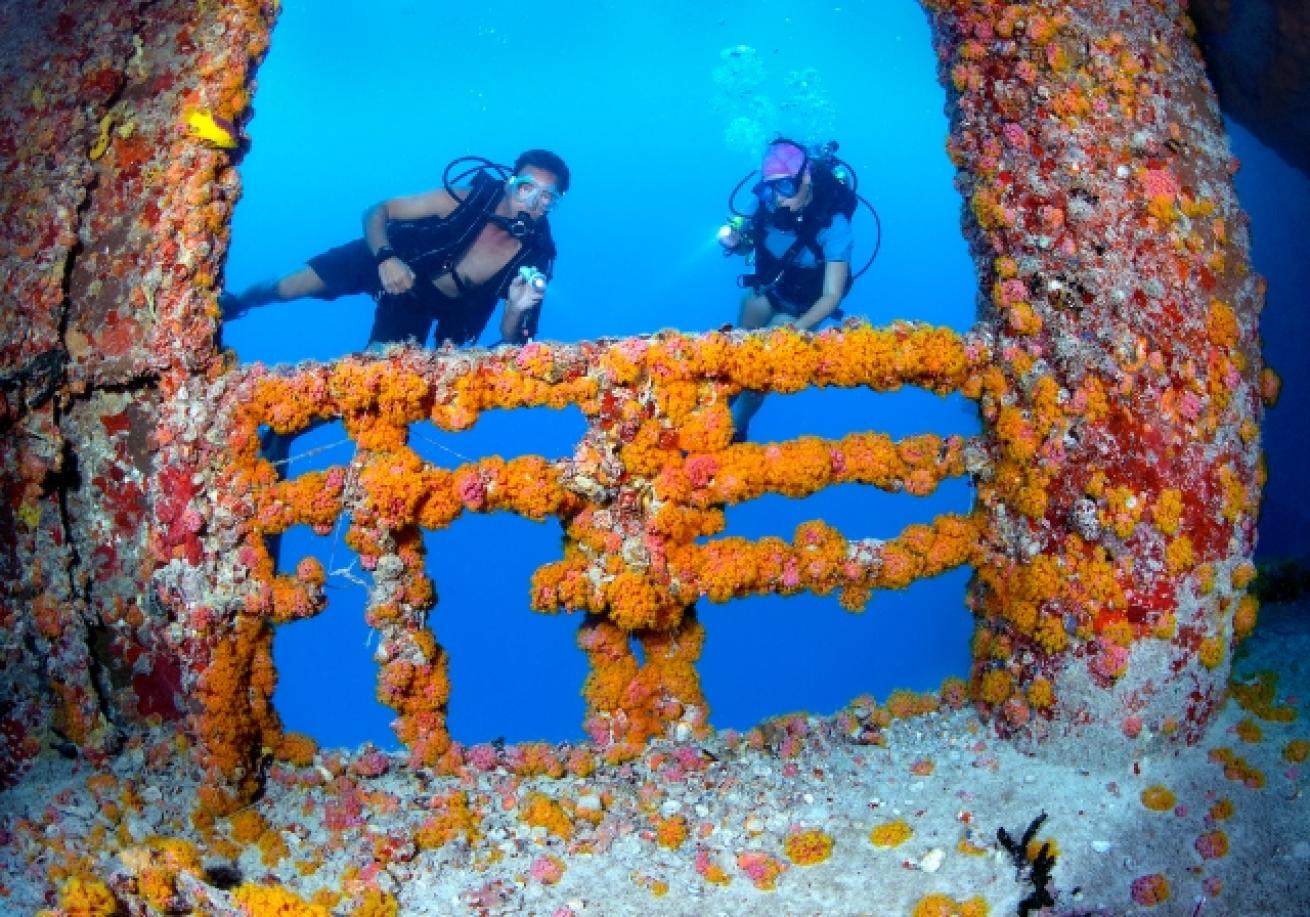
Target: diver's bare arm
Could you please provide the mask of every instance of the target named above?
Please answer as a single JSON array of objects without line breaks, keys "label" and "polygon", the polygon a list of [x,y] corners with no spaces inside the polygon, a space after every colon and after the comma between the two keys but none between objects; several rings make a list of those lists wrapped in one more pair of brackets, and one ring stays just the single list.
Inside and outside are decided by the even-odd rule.
[{"label": "diver's bare arm", "polygon": [[[455,202],[447,192],[440,190],[412,196],[388,199],[369,208],[364,215],[364,236],[367,247],[374,256],[389,245],[387,234],[387,222],[394,219],[418,219],[429,216],[445,216],[454,208]],[[393,256],[378,264],[379,279],[384,290],[391,294],[401,294],[412,288],[415,278],[413,270],[399,258]]]},{"label": "diver's bare arm", "polygon": [[822,296],[805,312],[797,318],[794,324],[799,330],[811,330],[835,311],[844,297],[849,271],[848,262],[834,262],[826,263]]},{"label": "diver's bare arm", "polygon": [[371,252],[375,253],[388,244],[386,225],[389,220],[414,220],[432,216],[448,216],[458,202],[443,189],[420,194],[389,199],[376,204],[365,211],[363,219],[365,239]]}]

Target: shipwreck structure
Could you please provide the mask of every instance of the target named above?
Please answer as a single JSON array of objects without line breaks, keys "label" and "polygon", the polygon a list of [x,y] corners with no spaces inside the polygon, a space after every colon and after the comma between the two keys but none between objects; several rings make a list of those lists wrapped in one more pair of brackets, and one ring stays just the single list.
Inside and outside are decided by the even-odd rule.
[{"label": "shipwreck structure", "polygon": [[[275,572],[264,539],[299,524],[325,528],[350,515],[348,541],[372,576],[368,621],[378,632],[379,690],[415,763],[441,768],[453,753],[443,718],[450,692],[440,635],[425,620],[435,592],[425,576],[421,532],[491,509],[560,519],[568,548],[530,584],[535,611],[576,613],[589,662],[587,730],[599,754],[618,761],[656,734],[710,728],[695,669],[702,631],[694,605],[753,593],[837,592],[852,610],[869,596],[966,563],[976,570],[967,600],[976,618],[969,696],[983,719],[1039,755],[1123,755],[1133,744],[1197,741],[1222,698],[1232,647],[1255,623],[1251,562],[1261,487],[1260,418],[1278,383],[1262,366],[1257,332],[1263,282],[1249,270],[1246,225],[1232,186],[1233,162],[1182,2],[928,1],[968,238],[979,276],[978,324],[967,334],[907,323],[801,333],[720,333],[467,352],[393,351],[294,368],[237,368],[220,347],[218,296],[241,155],[192,131],[193,113],[241,125],[275,16],[276,3],[105,2],[8,5],[3,13],[0,224],[0,456],[5,498],[0,507],[0,784],[19,780],[26,763],[53,742],[112,757],[124,728],[180,720],[209,768],[202,807],[223,815],[258,792],[263,758],[283,737],[272,703],[274,628],[320,609],[323,569],[308,561],[289,574]],[[896,442],[874,431],[831,440],[732,445],[727,399],[742,388],[787,392],[818,385],[959,392],[978,402],[984,429],[975,439],[924,434]],[[769,491],[798,497],[844,481],[921,494],[959,474],[976,481],[974,512],[911,526],[889,542],[853,540],[816,519],[789,541],[720,538],[724,507]],[[465,430],[483,411],[576,404],[589,425],[569,460],[522,457],[443,468],[426,463],[405,443],[410,423]],[[288,433],[338,417],[359,449],[349,464],[283,481],[257,451],[261,427]]]}]

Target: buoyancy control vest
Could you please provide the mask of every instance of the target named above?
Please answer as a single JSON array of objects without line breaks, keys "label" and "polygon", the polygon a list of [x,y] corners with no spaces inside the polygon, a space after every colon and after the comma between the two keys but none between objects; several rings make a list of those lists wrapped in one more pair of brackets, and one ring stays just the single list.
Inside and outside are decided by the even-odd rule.
[{"label": "buoyancy control vest", "polygon": [[[532,266],[550,277],[556,252],[546,216],[530,224],[530,231],[521,237],[522,247],[506,264],[484,283],[468,287],[454,269],[492,218],[503,193],[503,184],[490,173],[478,172],[472,176],[467,196],[445,217],[432,216],[414,220],[392,220],[387,223],[387,237],[394,252],[418,275],[414,290],[419,292],[419,303],[409,303],[408,307],[427,308],[438,322],[440,338],[464,345],[478,338],[499,299],[507,295],[510,284],[522,266]],[[445,297],[433,283],[449,272],[460,295],[455,299]],[[535,336],[538,310],[532,310],[527,319],[529,325],[522,329],[523,337]],[[406,308],[406,303],[379,303],[379,307]]]},{"label": "buoyancy control vest", "polygon": [[[811,161],[811,183],[813,198],[798,216],[795,230],[796,240],[780,255],[774,255],[763,242],[769,231],[770,211],[763,207],[757,209],[753,217],[752,236],[755,240],[753,273],[742,276],[741,284],[769,296],[772,300],[807,306],[822,296],[826,263],[818,237],[839,213],[852,220],[858,201],[855,192],[834,177],[830,169],[823,162]],[[808,248],[813,254],[816,264],[808,267],[797,265],[796,260],[802,250]],[[852,282],[848,275],[847,292]]]}]

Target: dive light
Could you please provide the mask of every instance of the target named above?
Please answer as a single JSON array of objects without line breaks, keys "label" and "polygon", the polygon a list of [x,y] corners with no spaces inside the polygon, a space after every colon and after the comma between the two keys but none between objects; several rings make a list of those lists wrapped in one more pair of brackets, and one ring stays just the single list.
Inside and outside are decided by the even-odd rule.
[{"label": "dive light", "polygon": [[519,270],[519,275],[529,286],[534,291],[538,293],[544,294],[548,285],[548,278],[544,273],[536,268],[529,265],[522,265]]}]

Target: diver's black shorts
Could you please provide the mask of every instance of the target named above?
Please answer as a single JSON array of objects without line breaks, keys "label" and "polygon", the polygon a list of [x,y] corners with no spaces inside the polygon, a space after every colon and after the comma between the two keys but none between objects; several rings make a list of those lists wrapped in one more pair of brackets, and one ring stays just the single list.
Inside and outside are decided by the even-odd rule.
[{"label": "diver's black shorts", "polygon": [[357,239],[310,258],[307,262],[327,287],[317,298],[330,301],[343,296],[361,294],[370,296],[376,303],[374,322],[368,344],[411,342],[423,346],[428,338],[435,316],[432,300],[441,298],[437,291],[421,281],[410,293],[399,295],[383,293],[375,259],[363,239]]},{"label": "diver's black shorts", "polygon": [[362,293],[375,297],[381,290],[378,267],[363,238],[330,249],[309,259],[307,263],[325,284],[327,290],[317,298],[333,300],[342,296]]}]

